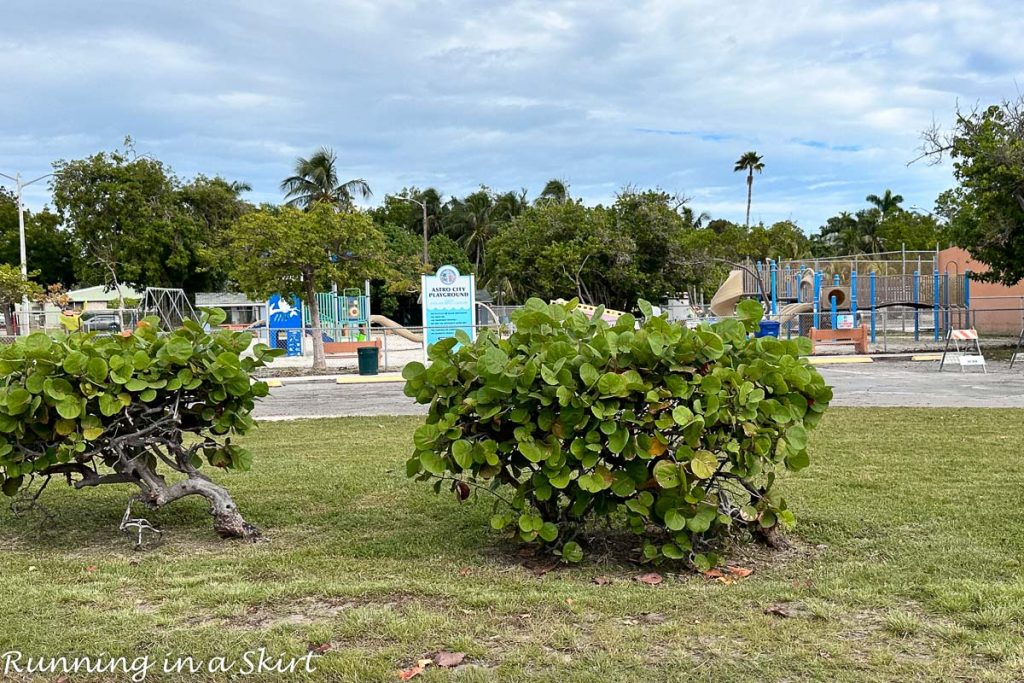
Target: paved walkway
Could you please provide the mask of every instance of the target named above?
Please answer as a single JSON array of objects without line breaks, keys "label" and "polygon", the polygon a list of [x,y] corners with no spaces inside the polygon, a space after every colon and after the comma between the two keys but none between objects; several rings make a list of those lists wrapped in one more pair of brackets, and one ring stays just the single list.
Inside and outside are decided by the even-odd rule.
[{"label": "paved walkway", "polygon": [[[835,389],[834,406],[979,407],[1024,408],[1024,364],[1017,365],[1010,371],[1006,362],[991,362],[987,376],[978,367],[961,374],[957,365],[949,366],[940,373],[937,362],[897,362],[888,361],[864,364],[824,365],[818,369]],[[336,378],[320,378],[316,381],[300,382],[286,380],[283,386],[272,388],[270,396],[256,406],[255,416],[261,420],[275,420],[322,417],[389,415],[422,415],[426,408],[416,404],[403,394],[403,384],[397,375],[382,375],[373,383],[354,383],[359,377],[347,376],[339,384]]]}]

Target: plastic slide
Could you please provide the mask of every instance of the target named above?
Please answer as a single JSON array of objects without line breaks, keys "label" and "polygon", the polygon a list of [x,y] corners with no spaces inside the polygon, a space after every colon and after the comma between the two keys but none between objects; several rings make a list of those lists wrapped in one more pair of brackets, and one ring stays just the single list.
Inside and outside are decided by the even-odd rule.
[{"label": "plastic slide", "polygon": [[370,316],[370,323],[375,324],[392,329],[394,333],[408,340],[422,344],[424,335],[411,332],[403,326],[384,316],[375,314]]},{"label": "plastic slide", "polygon": [[813,302],[802,302],[785,305],[781,308],[777,316],[777,320],[780,324],[780,328],[784,329],[789,322],[797,318],[799,314],[804,313],[813,312]]},{"label": "plastic slide", "polygon": [[725,281],[711,299],[709,307],[711,312],[717,317],[726,317],[734,315],[736,304],[743,294],[743,270],[731,270]]}]

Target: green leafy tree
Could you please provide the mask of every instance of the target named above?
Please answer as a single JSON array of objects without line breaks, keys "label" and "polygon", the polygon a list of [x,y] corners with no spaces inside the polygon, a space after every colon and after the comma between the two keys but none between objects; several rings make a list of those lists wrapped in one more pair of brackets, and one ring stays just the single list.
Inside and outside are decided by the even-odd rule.
[{"label": "green leafy tree", "polygon": [[43,290],[35,281],[23,279],[19,266],[8,264],[0,264],[0,308],[4,313],[4,320],[6,328],[6,335],[15,335],[15,304],[22,301],[23,297],[33,297],[39,295]]},{"label": "green leafy tree", "polygon": [[219,287],[217,268],[209,246],[218,240],[201,216],[184,203],[179,181],[163,163],[147,155],[137,155],[129,139],[124,150],[96,154],[85,159],[56,162],[52,188],[56,208],[70,234],[74,252],[76,279],[82,283],[105,283],[119,290],[122,283],[137,287],[180,287],[188,292],[207,291]]},{"label": "green leafy tree", "polygon": [[[34,279],[41,284],[59,284],[69,287],[75,282],[71,236],[61,225],[60,217],[45,208],[39,212],[25,211],[26,250],[28,267],[37,273]],[[20,240],[17,209],[15,197],[0,187],[0,263],[20,265]]]},{"label": "green leafy tree", "polygon": [[692,330],[652,315],[650,305],[641,300],[642,322],[627,313],[611,326],[576,309],[576,302],[553,306],[533,298],[514,316],[515,332],[507,340],[485,330],[474,343],[464,333],[431,346],[429,367],[413,362],[404,368],[405,394],[429,406],[426,422],[416,430],[406,474],[466,498],[475,490],[496,496],[495,529],[510,528],[517,539],[546,546],[570,563],[582,560],[588,522],[624,523],[640,537],[644,561],[683,560],[704,571],[717,563],[725,538],[754,535],[776,545],[783,543],[777,529],[794,524],[795,515],[776,488],[777,472],[809,466],[808,431],[818,424],[833,395],[821,376],[802,356],[811,350],[808,339],[751,338],[763,313],[760,304],[747,300],[738,307],[739,318]]},{"label": "green leafy tree", "polygon": [[385,236],[366,214],[355,212],[338,213],[332,205],[321,203],[304,212],[291,207],[276,208],[265,206],[260,210],[242,216],[232,228],[229,241],[234,265],[232,273],[240,288],[251,296],[265,298],[275,293],[300,297],[309,308],[315,370],[326,368],[321,322],[316,294],[336,283],[343,285],[357,284],[368,278],[377,278],[389,268],[385,258]]},{"label": "green leafy tree", "polygon": [[[399,226],[422,239],[423,229],[423,211],[420,205],[402,198],[407,197],[426,204],[428,238],[442,231],[449,208],[439,191],[433,188],[420,189],[413,187],[403,189],[395,195],[386,195],[379,206],[371,208],[367,212],[380,227],[389,224]],[[422,254],[422,241],[420,241],[420,248]]]},{"label": "green leafy tree", "polygon": [[197,273],[195,279],[201,280],[210,291],[218,291],[224,287],[228,279],[231,265],[226,241],[232,225],[243,215],[256,209],[253,205],[241,198],[241,194],[250,190],[247,184],[238,181],[228,182],[222,178],[199,175],[178,189],[178,202],[185,214],[198,225],[198,232],[205,235],[205,239],[193,246],[197,250],[196,267],[202,269],[201,273]]},{"label": "green leafy tree", "polygon": [[366,180],[356,179],[340,182],[337,165],[337,156],[329,147],[322,147],[308,158],[297,158],[294,167],[294,174],[281,182],[281,190],[286,193],[286,205],[308,209],[318,204],[326,204],[345,211],[352,210],[354,195],[368,198],[373,194]]},{"label": "green leafy tree", "polygon": [[734,168],[734,172],[747,172],[746,180],[748,193],[747,194],[746,222],[745,224],[749,229],[752,197],[752,189],[755,170],[759,175],[764,169],[763,157],[754,151],[750,151],[743,154],[735,163]]},{"label": "green leafy tree", "polygon": [[460,273],[470,273],[472,266],[464,250],[453,240],[444,234],[438,234],[430,238],[428,245],[428,251],[431,264],[435,270],[442,265],[451,265],[457,268]]},{"label": "green leafy tree", "polygon": [[945,226],[941,225],[932,215],[900,210],[887,216],[879,225],[878,235],[882,243],[892,250],[903,247],[909,250],[926,250],[935,249],[937,245],[948,242]]},{"label": "green leafy tree", "polygon": [[550,203],[529,208],[499,231],[489,244],[488,259],[488,286],[500,291],[513,300],[524,301],[532,295],[546,299],[578,297],[589,303],[604,303],[613,307],[624,303],[622,291],[615,288],[613,283],[625,278],[618,266],[628,266],[626,252],[632,253],[632,246],[627,237],[615,232],[612,213],[602,207],[587,207],[574,202],[565,204]]},{"label": "green leafy tree", "polygon": [[1013,285],[1024,278],[1024,94],[1016,99],[970,111],[957,110],[955,122],[948,132],[935,127],[924,133],[923,156],[937,163],[947,156],[951,159],[957,187],[943,193],[937,200],[937,213],[948,222],[948,235],[955,243],[969,250],[973,257],[987,264],[991,269],[977,278]]},{"label": "green leafy tree", "polygon": [[[203,324],[219,325],[225,315],[219,310],[200,322],[187,320],[183,327],[168,334],[158,332],[155,318],[145,321],[130,335],[99,335],[79,332],[51,337],[37,332],[0,349],[0,369],[6,380],[0,391],[0,486],[6,495],[27,494],[32,501],[53,477],[64,478],[77,489],[101,485],[128,484],[140,489],[135,499],[153,509],[194,494],[209,500],[215,530],[223,537],[256,538],[260,532],[244,520],[228,492],[201,472],[202,465],[245,471],[251,467],[252,455],[230,439],[251,429],[253,402],[267,394],[267,385],[251,375],[279,353],[257,344],[251,356],[242,356],[253,341],[249,333],[224,331],[209,335]],[[174,473],[173,481],[164,477],[168,470]],[[35,497],[29,492],[38,483]]]}]

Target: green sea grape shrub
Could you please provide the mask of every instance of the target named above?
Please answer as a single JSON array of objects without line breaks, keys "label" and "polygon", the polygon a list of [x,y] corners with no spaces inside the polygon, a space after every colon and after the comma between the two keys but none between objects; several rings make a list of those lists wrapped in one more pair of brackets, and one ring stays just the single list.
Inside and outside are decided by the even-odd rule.
[{"label": "green sea grape shrub", "polygon": [[[224,320],[224,312],[213,308],[198,321],[186,320],[181,327],[168,333],[159,331],[156,318],[145,318],[134,331],[115,335],[82,332],[48,335],[39,331],[0,348],[0,486],[7,496],[27,495],[34,485],[59,476],[78,489],[104,484],[134,484],[139,490],[137,500],[154,509],[188,495],[200,495],[210,501],[215,530],[223,537],[255,538],[259,532],[242,518],[229,494],[200,471],[204,465],[234,470],[249,470],[252,459],[250,452],[232,441],[232,436],[245,433],[254,425],[250,414],[256,401],[268,393],[267,383],[252,379],[252,374],[282,352],[257,343],[249,355],[243,355],[253,341],[249,332],[206,331]],[[175,473],[172,482],[164,477],[167,471]]]},{"label": "green sea grape shrub", "polygon": [[404,368],[405,394],[430,407],[425,423],[414,432],[414,452],[407,464],[407,475],[425,481],[434,479],[437,492],[447,483],[464,499],[473,487],[495,493],[494,528],[512,527],[521,540],[546,545],[570,562],[582,559],[581,530],[591,518],[622,520],[642,538],[642,555],[646,561],[684,560],[701,569],[717,563],[719,542],[742,531],[770,540],[796,519],[775,486],[778,471],[803,469],[809,464],[807,431],[818,424],[833,395],[821,376],[803,357],[810,352],[809,339],[752,338],[763,313],[758,302],[742,301],[736,317],[690,329],[653,314],[649,303],[641,300],[642,321],[627,313],[611,325],[601,320],[602,308],[590,317],[577,309],[578,301],[552,305],[533,298],[512,317],[515,331],[505,340],[484,329],[474,343],[462,332],[429,348],[429,366],[414,362]]}]

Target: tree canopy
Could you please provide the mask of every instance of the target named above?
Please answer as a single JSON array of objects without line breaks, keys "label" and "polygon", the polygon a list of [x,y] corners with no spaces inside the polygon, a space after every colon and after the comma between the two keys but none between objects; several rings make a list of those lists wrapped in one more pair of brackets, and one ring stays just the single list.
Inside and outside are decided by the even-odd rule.
[{"label": "tree canopy", "polygon": [[1012,285],[1024,278],[1024,94],[1016,99],[982,109],[958,110],[952,130],[932,129],[924,133],[924,156],[937,163],[947,156],[952,160],[953,173],[958,185],[942,194],[937,201],[937,213],[948,221],[950,237],[959,245],[969,250],[975,258],[989,265],[991,270],[979,277]]},{"label": "tree canopy", "polygon": [[384,235],[366,214],[337,211],[329,204],[319,204],[304,212],[292,207],[263,207],[258,211],[245,214],[232,226],[229,242],[233,264],[232,275],[242,290],[254,297],[264,298],[276,293],[300,297],[310,308],[315,369],[326,367],[316,292],[328,290],[335,282],[341,287],[361,284],[364,279],[378,277],[387,269],[384,247]]}]

